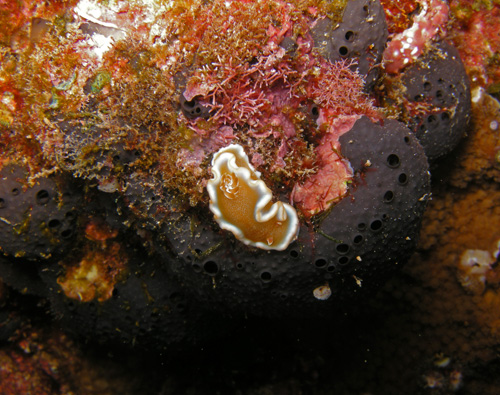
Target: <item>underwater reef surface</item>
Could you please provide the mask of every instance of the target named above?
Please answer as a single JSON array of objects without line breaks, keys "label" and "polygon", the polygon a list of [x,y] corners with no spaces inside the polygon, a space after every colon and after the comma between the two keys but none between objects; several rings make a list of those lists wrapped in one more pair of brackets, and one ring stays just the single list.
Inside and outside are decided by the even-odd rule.
[{"label": "underwater reef surface", "polygon": [[500,7],[494,2],[464,1],[230,1],[1,3],[0,60],[0,213],[0,307],[0,391],[7,394],[340,393],[497,393],[499,326],[500,154],[498,86],[498,38],[493,27],[499,20]]}]

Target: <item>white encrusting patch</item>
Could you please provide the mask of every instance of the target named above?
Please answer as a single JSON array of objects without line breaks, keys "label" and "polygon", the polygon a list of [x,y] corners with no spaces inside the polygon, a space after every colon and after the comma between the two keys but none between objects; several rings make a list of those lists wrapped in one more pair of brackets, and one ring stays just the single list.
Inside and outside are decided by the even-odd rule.
[{"label": "white encrusting patch", "polygon": [[332,293],[332,292],[328,284],[325,284],[314,289],[313,292],[314,297],[319,300],[325,300],[329,299]]}]

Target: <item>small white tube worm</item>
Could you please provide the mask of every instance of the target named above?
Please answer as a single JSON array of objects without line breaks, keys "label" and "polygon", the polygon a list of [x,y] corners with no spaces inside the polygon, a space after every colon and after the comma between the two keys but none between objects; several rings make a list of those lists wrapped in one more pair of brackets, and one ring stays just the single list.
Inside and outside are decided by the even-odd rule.
[{"label": "small white tube worm", "polygon": [[220,227],[233,233],[237,239],[245,244],[267,250],[285,250],[290,243],[296,239],[299,229],[299,221],[295,208],[289,204],[279,201],[272,204],[272,192],[260,178],[260,173],[253,168],[242,146],[235,143],[219,150],[213,157],[211,170],[213,178],[208,181],[207,188],[210,198],[210,209]]}]

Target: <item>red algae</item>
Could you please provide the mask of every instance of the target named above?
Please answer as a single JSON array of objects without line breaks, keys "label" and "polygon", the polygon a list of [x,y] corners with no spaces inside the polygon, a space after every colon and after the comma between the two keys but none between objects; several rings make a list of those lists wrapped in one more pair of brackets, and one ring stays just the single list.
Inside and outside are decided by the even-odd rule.
[{"label": "red algae", "polygon": [[0,393],[7,395],[22,394],[45,395],[53,395],[55,385],[59,394],[84,393],[90,395],[135,394],[136,390],[133,379],[125,380],[126,373],[122,371],[123,377],[116,377],[121,370],[116,363],[109,361],[105,362],[89,357],[79,345],[69,337],[57,330],[44,327],[33,327],[27,324],[22,332],[16,335],[9,344],[0,350]]},{"label": "red algae", "polygon": [[445,34],[448,17],[449,8],[446,2],[442,0],[423,0],[418,3],[420,7],[418,14],[414,15],[411,26],[404,30],[393,35],[384,53],[384,57],[385,69],[388,73],[395,74],[416,60],[424,51],[431,40],[436,40]]},{"label": "red algae", "polygon": [[382,119],[380,113],[375,109],[373,101],[363,90],[364,86],[364,81],[358,72],[351,71],[356,64],[353,60],[342,60],[334,63],[328,62],[322,63],[319,67],[318,77],[310,83],[310,87],[312,100],[324,109],[323,122],[328,122],[328,120],[343,115],[349,115],[362,114],[368,116],[374,120]]},{"label": "red algae", "polygon": [[470,77],[472,86],[482,86],[488,88],[490,93],[497,94],[500,90],[500,77],[499,64],[500,40],[496,27],[500,18],[500,6],[497,2],[466,0],[452,0],[449,5],[453,15],[451,22],[450,37],[459,50],[462,59]]},{"label": "red algae", "polygon": [[[24,18],[42,18],[44,22],[14,50],[5,46],[0,77],[5,88],[0,113],[1,132],[7,151],[2,160],[14,160],[20,151],[29,160],[31,174],[70,171],[76,176],[95,180],[102,191],[124,191],[129,180],[124,168],[113,164],[111,155],[101,163],[95,156],[117,145],[140,154],[131,166],[136,177],[150,177],[150,187],[160,195],[163,187],[187,198],[192,206],[207,202],[203,187],[209,177],[209,157],[221,147],[237,140],[243,145],[271,188],[276,191],[285,187],[289,194],[296,182],[304,182],[323,163],[315,149],[323,134],[322,128],[306,119],[308,110],[330,114],[330,123],[339,115],[367,115],[374,119],[380,118],[373,103],[363,91],[364,81],[353,69],[355,64],[345,61],[330,63],[315,52],[309,30],[314,20],[326,15],[334,21],[340,19],[345,2],[299,1],[242,2],[217,0],[212,2],[186,1],[160,6],[161,12],[150,9],[144,4],[118,3],[109,9],[98,3],[81,3],[70,13],[62,14],[59,7],[15,11]],[[177,100],[182,95],[186,101],[206,108],[208,116],[189,120],[179,110]],[[23,32],[24,20],[11,28]],[[287,40],[294,44],[290,48],[280,45]]]},{"label": "red algae", "polygon": [[386,16],[388,27],[389,34],[398,34],[410,27],[412,23],[412,16],[418,7],[418,0],[382,0],[381,3],[383,6]]},{"label": "red algae", "polygon": [[347,195],[348,185],[354,175],[349,164],[340,154],[340,144],[338,140],[341,135],[349,131],[360,117],[355,115],[353,116],[345,116],[337,118],[329,125],[325,134],[319,143],[317,150],[317,158],[319,170],[313,175],[307,178],[303,184],[296,184],[292,192],[291,199],[294,203],[301,211],[306,218],[322,212],[327,209]]},{"label": "red algae", "polygon": [[39,24],[45,18],[51,18],[55,15],[62,15],[68,8],[76,5],[79,2],[75,0],[60,0],[48,2],[33,2],[28,0],[14,1],[2,0],[0,3],[0,18],[2,21],[2,29],[0,32],[0,44],[7,46],[12,45],[14,46],[23,45],[29,42],[28,38],[30,34],[30,30],[33,30],[34,25]]}]

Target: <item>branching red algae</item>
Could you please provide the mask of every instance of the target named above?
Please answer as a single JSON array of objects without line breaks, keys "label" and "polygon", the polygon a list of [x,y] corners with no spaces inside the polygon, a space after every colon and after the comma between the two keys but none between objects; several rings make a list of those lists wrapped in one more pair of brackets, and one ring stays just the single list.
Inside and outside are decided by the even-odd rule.
[{"label": "branching red algae", "polygon": [[499,95],[500,87],[500,40],[498,36],[496,27],[500,16],[500,5],[499,1],[475,0],[452,0],[449,5],[453,16],[451,22],[450,37],[458,49],[470,77],[472,86],[482,86],[488,89],[490,93]]},{"label": "branching red algae", "polygon": [[[161,13],[151,14],[147,7],[138,3],[122,4],[120,12],[104,15],[102,24],[86,17],[84,12],[60,13],[59,7],[51,11],[32,9],[24,22],[13,28],[24,38],[15,45],[4,44],[1,54],[3,58],[0,80],[3,91],[0,119],[2,137],[7,151],[4,160],[16,160],[21,152],[29,163],[31,174],[56,172],[60,169],[72,172],[75,176],[93,179],[103,191],[125,191],[131,173],[136,177],[149,177],[151,190],[160,195],[163,187],[186,197],[193,206],[206,201],[203,187],[210,176],[208,169],[212,153],[234,140],[243,143],[252,161],[274,191],[290,190],[296,182],[302,182],[316,171],[315,147],[321,139],[322,129],[307,119],[306,112],[330,105],[331,118],[343,114],[362,114],[378,118],[374,105],[363,92],[363,80],[347,62],[329,63],[313,50],[312,38],[308,32],[314,20],[326,14],[334,22],[340,20],[346,2],[308,1],[283,2],[278,0],[253,2],[217,0],[206,2],[192,0],[165,4]],[[178,104],[182,93],[187,101],[196,100],[209,109],[211,117],[191,120],[183,116]],[[137,153],[137,159],[126,166],[112,162],[116,147]],[[295,44],[287,49],[280,45],[285,38]],[[271,134],[275,141],[270,145],[265,138]],[[32,25],[35,35],[29,35],[28,22]]]}]

